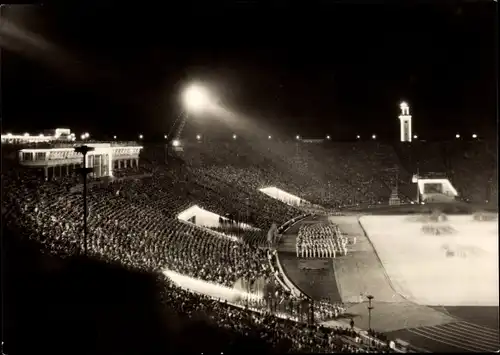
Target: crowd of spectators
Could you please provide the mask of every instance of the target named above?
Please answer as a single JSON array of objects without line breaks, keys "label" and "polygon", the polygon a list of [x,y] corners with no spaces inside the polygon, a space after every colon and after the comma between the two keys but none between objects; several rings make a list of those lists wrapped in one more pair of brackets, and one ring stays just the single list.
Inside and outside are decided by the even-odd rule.
[{"label": "crowd of spectators", "polygon": [[348,353],[353,352],[391,352],[388,346],[380,346],[365,340],[354,330],[340,327],[331,328],[299,322],[274,316],[268,312],[255,312],[249,307],[240,308],[203,295],[191,293],[173,286],[168,279],[164,279],[165,291],[163,295],[164,302],[174,309],[181,316],[193,318],[201,318],[218,327],[222,327],[236,334],[262,340],[269,344],[272,348],[280,352],[319,352],[323,353],[340,352]]},{"label": "crowd of spectators", "polygon": [[[402,145],[396,148],[376,142],[324,144],[284,143],[270,140],[260,145],[237,143],[206,142],[187,147],[181,157],[169,155],[163,147],[143,150],[140,168],[115,170],[114,180],[100,179],[89,184],[88,203],[88,241],[81,237],[83,233],[81,184],[76,176],[67,176],[54,181],[43,181],[36,174],[4,166],[2,170],[2,214],[9,227],[39,242],[45,251],[64,257],[85,252],[92,256],[130,268],[145,270],[157,274],[165,288],[163,296],[166,306],[187,317],[200,317],[217,326],[226,328],[232,333],[262,339],[275,349],[297,352],[378,352],[388,350],[371,344],[363,344],[360,336],[353,329],[329,328],[304,323],[304,317],[321,321],[341,317],[345,310],[343,305],[329,302],[314,302],[302,296],[293,295],[280,278],[274,254],[265,249],[267,231],[273,222],[280,225],[314,208],[315,204],[334,209],[363,205],[386,204],[395,186],[401,187],[400,197],[405,203],[412,199],[405,190],[415,170],[445,172],[464,199],[472,201],[492,200],[497,197],[496,164],[491,153],[478,142],[459,146],[455,144],[434,144]],[[180,289],[162,275],[165,268],[222,286],[232,287],[243,280],[247,286],[265,279],[265,297],[261,300],[245,300],[243,308]],[[297,257],[335,257],[337,253],[346,255],[348,241],[332,223],[300,226],[297,241]],[[195,221],[182,221],[177,218],[179,213],[194,204],[222,216],[218,226],[198,226]],[[311,203],[293,206],[285,204],[262,193],[258,189],[274,185]],[[286,314],[289,319],[281,319],[278,314]],[[383,340],[383,335],[371,333]]]},{"label": "crowd of spectators", "polygon": [[251,227],[247,225],[240,221],[226,218],[219,217],[219,226],[205,226],[205,227],[235,239],[244,241],[250,244],[260,246],[264,246],[266,243],[266,236],[267,232],[260,229]]},{"label": "crowd of spectators", "polygon": [[339,231],[338,226],[330,222],[324,223],[319,222],[311,225],[307,224],[302,224],[299,228],[298,234],[296,240],[296,251],[297,257],[306,258],[335,258],[337,254],[347,255],[347,251],[348,239]]},{"label": "crowd of spectators", "polygon": [[[9,227],[17,230],[42,244],[44,251],[65,257],[84,252],[86,247],[88,254],[129,268],[146,270],[160,275],[164,267],[181,273],[224,286],[232,286],[239,280],[274,279],[265,251],[257,246],[244,242],[236,242],[210,234],[192,224],[179,221],[176,217],[177,212],[191,203],[186,194],[178,191],[176,183],[163,174],[136,179],[118,179],[114,182],[104,182],[90,186],[88,195],[89,215],[88,221],[89,237],[86,242],[82,237],[82,202],[81,191],[71,192],[76,180],[75,176],[46,182],[29,173],[9,170],[2,178],[5,193],[2,209]],[[282,319],[271,314],[283,309],[289,315],[298,319],[303,316],[303,309],[296,306],[302,299],[294,297],[284,288],[276,287],[271,301],[257,307],[260,313],[232,306],[181,290],[165,280],[166,290],[165,295],[168,306],[189,317],[194,313],[200,313],[216,324],[239,334],[256,334],[274,347],[285,347],[290,351],[371,351],[359,345],[351,345],[345,337],[354,338],[355,334],[342,335],[344,330],[333,330]],[[317,319],[334,318],[340,314],[338,305],[317,303],[313,312]]]},{"label": "crowd of spectators", "polygon": [[[261,187],[276,186],[316,203],[323,203],[332,208],[358,203],[379,203],[395,182],[394,170],[376,170],[394,160],[390,152],[383,152],[370,159],[363,147],[348,144],[327,148],[316,145],[293,147],[294,152],[288,156],[290,148],[276,143],[269,157],[258,149],[238,150],[214,145],[199,155],[195,150],[185,155],[185,163],[174,157],[168,157],[168,165],[162,164],[165,157],[158,153],[152,160],[143,160],[140,169],[116,171],[114,181],[100,181],[90,184],[88,197],[89,213],[89,237],[86,245],[89,254],[132,267],[157,272],[165,268],[224,286],[232,287],[239,280],[276,279],[276,271],[269,265],[264,249],[267,231],[272,222],[280,225],[303,212],[300,207],[286,205],[258,191]],[[63,256],[82,252],[85,247],[82,237],[81,190],[74,188],[78,181],[75,177],[62,178],[56,181],[40,182],[39,178],[10,169],[2,178],[5,193],[2,212],[12,227],[21,229],[44,245],[44,249]],[[331,226],[320,225],[300,228],[298,255],[307,255],[307,244],[314,245],[308,255],[331,257],[335,253],[347,253],[347,241]],[[229,216],[216,226],[207,227],[217,234],[210,233],[194,223],[179,221],[177,213],[194,204],[223,216]],[[283,286],[277,285],[273,292],[273,302],[264,301],[258,309],[268,309],[271,302],[275,311],[282,310],[299,319],[302,312],[294,304],[302,300],[293,297]],[[313,312],[316,319],[336,318],[342,314],[342,306],[316,302]],[[219,237],[217,233],[238,237],[234,240]],[[474,160],[474,153],[467,153],[468,160]]]},{"label": "crowd of spectators", "polygon": [[383,204],[387,204],[392,192],[396,190],[401,203],[416,202],[416,185],[411,181],[414,173],[444,173],[457,189],[462,199],[469,202],[490,203],[497,200],[498,193],[496,159],[496,149],[488,148],[487,142],[414,142],[410,145],[404,144],[391,145],[378,142],[344,142],[326,143],[280,142],[271,140],[254,144],[247,144],[241,141],[229,142],[205,142],[191,146],[185,152],[185,159],[199,173],[208,175],[243,191],[265,187],[274,186],[297,196],[311,203],[334,209]]},{"label": "crowd of spectators", "polygon": [[[234,144],[228,143],[206,143],[190,146],[184,153],[185,159],[198,174],[208,175],[231,186],[235,186],[241,191],[256,191],[260,188],[274,186],[297,196],[313,204],[335,209],[353,206],[387,203],[393,187],[387,185],[394,182],[387,178],[391,173],[384,172],[385,164],[393,164],[397,161],[391,151],[380,145],[365,144],[366,146],[348,143],[327,146],[319,144],[297,144],[270,142],[257,146],[252,146],[239,142]],[[374,159],[374,151],[380,151],[381,158]]]},{"label": "crowd of spectators", "polygon": [[[270,275],[266,267],[264,251],[247,243],[237,243],[227,239],[214,236],[189,223],[183,223],[175,218],[175,211],[180,209],[188,203],[169,189],[159,190],[154,177],[145,180],[128,180],[105,184],[93,185],[89,188],[88,201],[89,211],[88,224],[89,236],[88,245],[90,253],[105,257],[110,261],[131,262],[133,266],[158,271],[161,266],[205,280],[229,286],[233,286],[237,279],[253,279],[257,277]],[[21,194],[25,192],[22,198],[12,198],[9,212],[17,224],[24,223],[28,229],[33,231],[33,237],[41,236],[41,242],[54,252],[68,251],[70,253],[83,248],[81,235],[82,229],[82,198],[80,193],[69,193],[61,180],[40,185],[31,191],[24,189],[25,183],[18,185]],[[14,192],[15,186],[9,186],[9,191]],[[174,244],[176,248],[168,248]]]},{"label": "crowd of spectators", "polygon": [[445,142],[414,142],[410,145],[402,144],[394,148],[398,153],[399,160],[402,168],[411,174],[421,173],[443,173],[457,190],[459,194],[458,198],[463,201],[481,204],[495,204],[498,198],[497,169],[497,153],[496,144],[482,140],[470,141],[463,141],[458,140]]},{"label": "crowd of spectators", "polygon": [[498,196],[497,162],[496,149],[493,152],[488,150],[485,143],[473,142],[465,142],[461,144],[460,151],[457,151],[455,147],[447,147],[447,161],[448,175],[459,191],[462,199],[468,202],[492,204],[497,202]]}]

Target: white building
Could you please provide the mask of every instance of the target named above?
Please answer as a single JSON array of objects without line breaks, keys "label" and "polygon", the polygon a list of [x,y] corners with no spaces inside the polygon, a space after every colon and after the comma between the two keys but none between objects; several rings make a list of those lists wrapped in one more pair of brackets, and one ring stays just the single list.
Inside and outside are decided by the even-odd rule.
[{"label": "white building", "polygon": [[[75,144],[64,148],[55,148],[41,149],[37,148],[29,149],[21,149],[18,153],[19,161],[20,165],[35,168],[43,168],[45,178],[60,177],[72,173],[76,168],[81,167],[83,160],[82,154],[75,152],[75,148],[80,144]],[[93,169],[93,177],[101,177],[106,176],[113,177],[113,169],[129,168],[137,168],[139,165],[139,156],[142,146],[124,145],[116,145],[109,143],[90,143],[86,145],[95,149],[88,152],[86,156],[85,166]]]},{"label": "white building", "polygon": [[7,134],[1,134],[1,144],[34,144],[39,143],[62,142],[72,142],[76,140],[75,134],[71,133],[71,129],[62,128],[58,128],[49,132],[48,132],[37,135],[30,135],[29,133],[19,134],[5,133]]},{"label": "white building", "polygon": [[[71,174],[83,165],[83,155],[75,152],[75,148],[84,144],[94,149],[86,154],[85,168],[92,168],[91,176],[96,177],[113,176],[113,170],[127,168],[138,168],[140,151],[143,147],[134,142],[88,142],[76,142],[75,134],[70,129],[58,128],[38,135],[31,135],[27,133],[17,135],[9,133],[1,135],[2,144],[8,144],[23,145],[27,147],[17,151],[19,164],[25,167],[42,170],[46,179],[56,178]],[[86,132],[84,139],[90,137]]]}]

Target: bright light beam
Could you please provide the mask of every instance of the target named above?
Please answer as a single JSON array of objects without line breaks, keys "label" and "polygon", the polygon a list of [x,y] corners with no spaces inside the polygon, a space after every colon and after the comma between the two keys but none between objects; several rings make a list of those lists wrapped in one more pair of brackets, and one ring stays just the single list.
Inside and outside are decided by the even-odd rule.
[{"label": "bright light beam", "polygon": [[193,112],[199,112],[207,110],[214,106],[207,89],[199,85],[192,85],[185,90],[183,97],[184,104],[187,110]]}]

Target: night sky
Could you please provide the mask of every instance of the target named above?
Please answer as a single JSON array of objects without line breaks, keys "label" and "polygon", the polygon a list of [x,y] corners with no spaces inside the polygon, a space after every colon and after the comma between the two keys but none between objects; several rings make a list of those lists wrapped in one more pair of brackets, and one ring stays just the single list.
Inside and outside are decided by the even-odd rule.
[{"label": "night sky", "polygon": [[414,121],[414,131],[424,138],[450,138],[456,133],[485,135],[494,131],[497,120],[497,4],[489,1],[447,5],[436,0],[432,6],[346,5],[316,5],[308,7],[258,6],[243,2],[237,4],[199,7],[190,3],[183,8],[143,6],[112,6],[108,0],[99,6],[57,7],[12,6],[2,9],[0,44],[2,48],[2,132],[38,132],[43,129],[67,127],[78,133],[89,131],[96,137],[102,134],[133,138],[140,132],[149,137],[166,133],[181,110],[179,96],[180,87],[193,80],[210,83],[226,107],[286,135],[321,138],[328,132],[334,139],[376,133],[382,138],[397,139],[399,102],[405,99],[410,105]]}]

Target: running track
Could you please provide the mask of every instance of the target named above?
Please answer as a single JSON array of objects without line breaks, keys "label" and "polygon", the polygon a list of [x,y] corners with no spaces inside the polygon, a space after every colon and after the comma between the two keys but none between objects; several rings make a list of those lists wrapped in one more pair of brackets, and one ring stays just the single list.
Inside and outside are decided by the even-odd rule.
[{"label": "running track", "polygon": [[458,320],[454,322],[436,326],[430,326],[406,329],[388,333],[388,336],[393,337],[400,338],[421,349],[434,352],[492,352],[500,350],[499,331],[461,320]]}]

